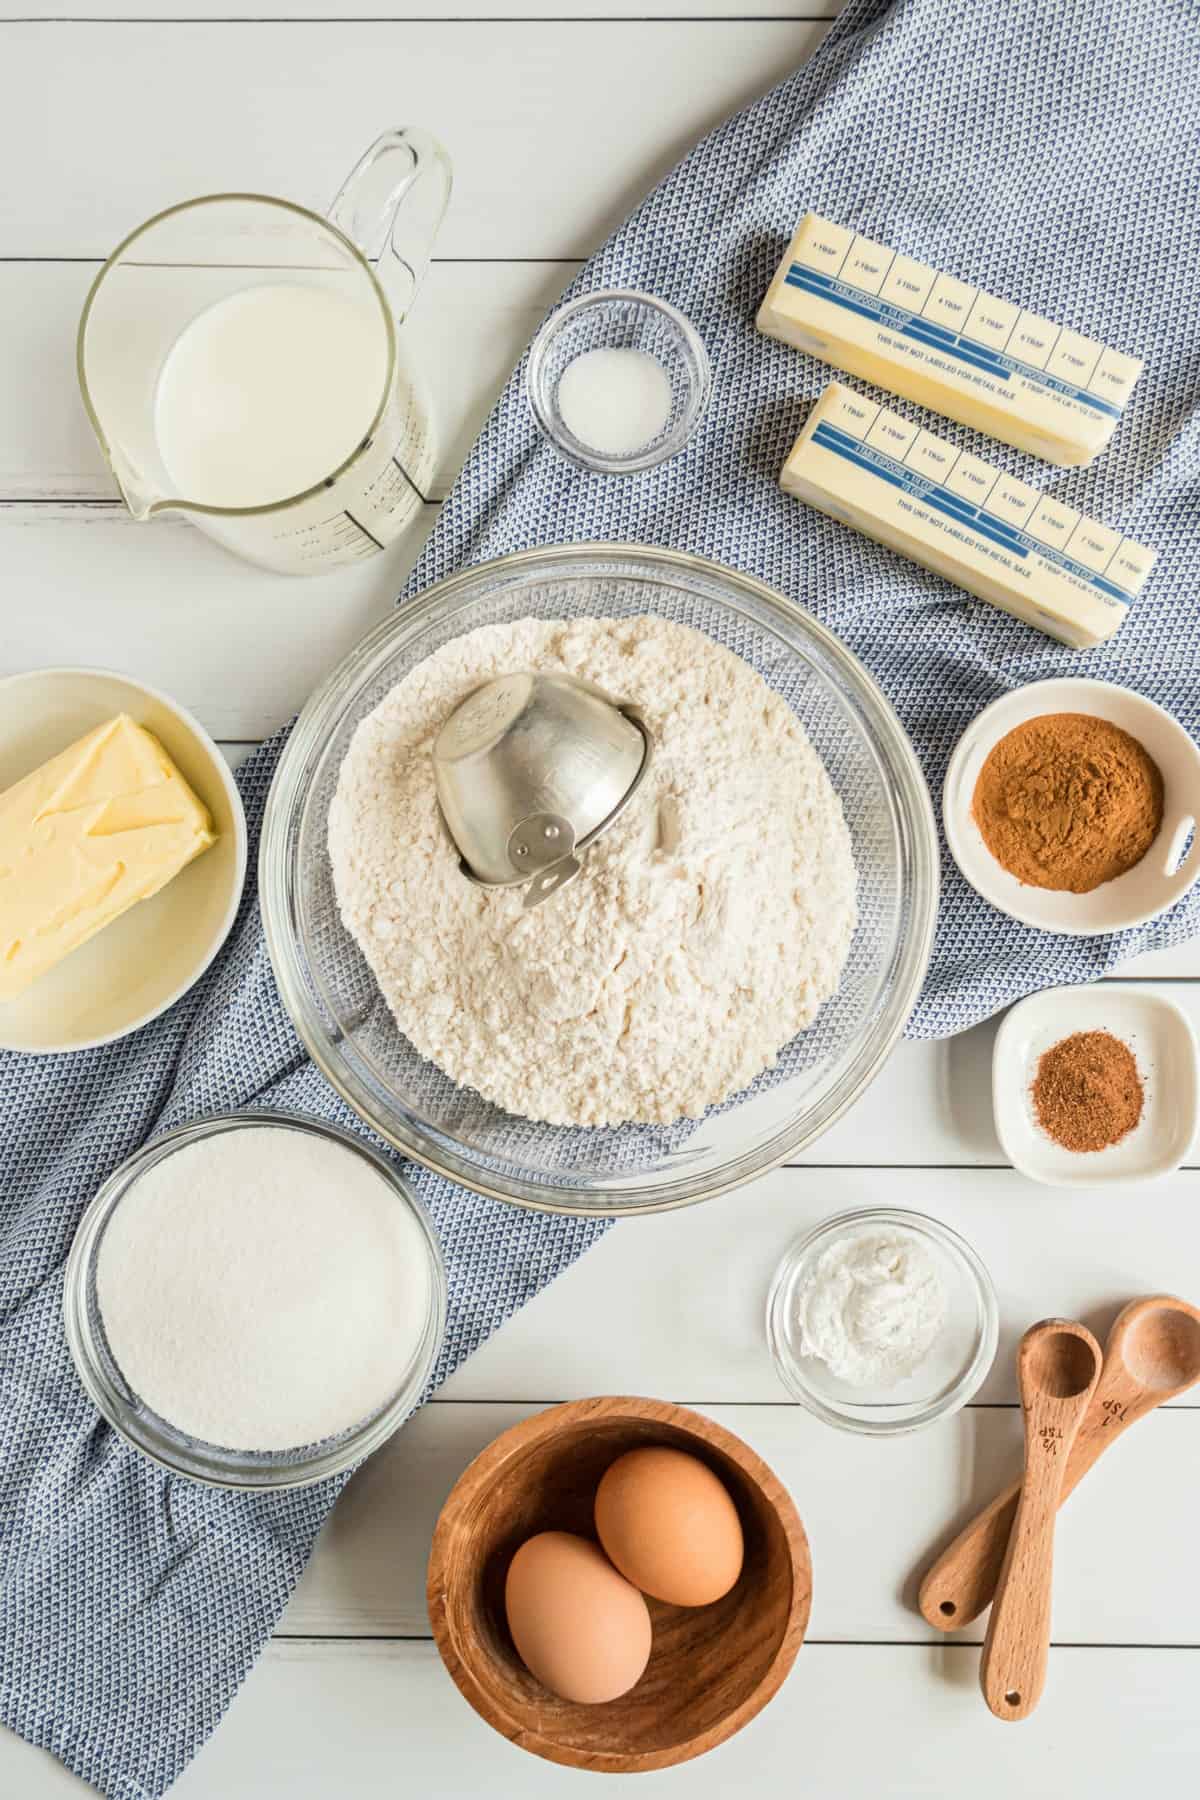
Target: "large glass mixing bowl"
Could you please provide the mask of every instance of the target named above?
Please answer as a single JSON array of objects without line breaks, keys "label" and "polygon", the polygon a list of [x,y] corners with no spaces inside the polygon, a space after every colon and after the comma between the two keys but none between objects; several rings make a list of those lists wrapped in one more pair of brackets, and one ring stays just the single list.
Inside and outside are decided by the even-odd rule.
[{"label": "large glass mixing bowl", "polygon": [[[317,1067],[366,1122],[404,1153],[479,1193],[547,1210],[603,1215],[648,1212],[709,1198],[779,1164],[816,1138],[865,1090],[903,1029],[925,974],[936,916],[939,860],[933,815],[921,772],[901,725],[867,672],[828,630],[763,583],[684,554],[630,546],[589,544],[521,553],[462,571],[400,608],[353,651],[309,701],[280,760],[264,822],[259,876],[268,946],[284,1000]],[[328,813],[343,759],[357,725],[399,681],[447,641],[480,626],[534,617],[616,617],[657,614],[696,628],[749,660],[798,715],[840,795],[851,834],[858,876],[859,924],[838,991],[815,1020],[748,1089],[697,1120],[668,1126],[567,1129],[516,1118],[447,1078],[413,1048],[395,1022],[337,908],[327,848]],[[689,1054],[682,1028],[678,1054]]]}]

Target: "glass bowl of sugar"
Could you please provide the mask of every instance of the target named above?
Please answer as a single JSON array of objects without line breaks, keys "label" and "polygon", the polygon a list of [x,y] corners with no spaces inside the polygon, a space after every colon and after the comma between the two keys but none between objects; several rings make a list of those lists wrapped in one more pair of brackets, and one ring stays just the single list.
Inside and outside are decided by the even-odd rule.
[{"label": "glass bowl of sugar", "polygon": [[701,417],[711,388],[711,368],[703,343],[685,315],[661,299],[632,290],[605,290],[583,295],[555,312],[539,331],[530,351],[526,379],[528,396],[537,423],[556,450],[580,467],[602,474],[634,474],[667,460],[683,449]]},{"label": "glass bowl of sugar", "polygon": [[767,1336],[780,1379],[796,1400],[824,1422],[866,1436],[890,1436],[914,1431],[955,1414],[978,1392],[994,1361],[998,1342],[998,1305],[991,1278],[975,1251],[959,1235],[936,1219],[906,1210],[870,1208],[840,1214],[824,1221],[789,1247],[776,1272],[767,1300]]},{"label": "glass bowl of sugar", "polygon": [[383,1444],[412,1413],[427,1385],[444,1336],[448,1290],[438,1241],[422,1204],[391,1165],[351,1133],[322,1122],[285,1113],[217,1114],[164,1134],[135,1153],[104,1183],[83,1217],[67,1263],[63,1322],[81,1384],[105,1420],[133,1447],[172,1473],[227,1488],[267,1490],[301,1486],[346,1472]]}]

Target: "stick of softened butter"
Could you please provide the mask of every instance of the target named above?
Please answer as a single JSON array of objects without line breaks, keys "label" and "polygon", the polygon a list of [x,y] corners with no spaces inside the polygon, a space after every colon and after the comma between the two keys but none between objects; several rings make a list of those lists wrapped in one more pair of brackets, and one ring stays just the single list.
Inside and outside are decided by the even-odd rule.
[{"label": "stick of softened butter", "polygon": [[1086,464],[1108,443],[1143,366],[1141,362],[810,213],[801,222],[758,313],[758,330],[818,356],[849,373],[1058,465]]},{"label": "stick of softened butter", "polygon": [[195,857],[217,841],[210,815],[156,738],[122,714],[82,738],[0,795],[0,1001],[12,998],[134,904],[153,895]]},{"label": "stick of softened butter", "polygon": [[1154,564],[1155,553],[839,384],[831,383],[819,398],[781,472],[781,488],[1072,647],[1088,649],[1115,634]]}]

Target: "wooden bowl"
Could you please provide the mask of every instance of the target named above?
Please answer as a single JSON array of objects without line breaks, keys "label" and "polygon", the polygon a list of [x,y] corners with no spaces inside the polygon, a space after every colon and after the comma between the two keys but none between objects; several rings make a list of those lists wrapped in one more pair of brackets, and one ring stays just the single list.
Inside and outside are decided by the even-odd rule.
[{"label": "wooden bowl", "polygon": [[[790,1496],[766,1464],[740,1440],[705,1417],[677,1405],[638,1398],[593,1398],[552,1408],[504,1432],[469,1465],[451,1491],[435,1528],[428,1574],[428,1604],[434,1639],[454,1682],[479,1715],[512,1742],[555,1763],[614,1774],[675,1766],[727,1740],[763,1708],[787,1676],[805,1634],[811,1603],[811,1564],[805,1531]],[[745,1540],[744,1570],[731,1592],[707,1607],[684,1608],[649,1599],[654,1644],[646,1671],[633,1689],[615,1701],[591,1706],[560,1700],[529,1674],[517,1655],[504,1616],[504,1585],[509,1564],[518,1547],[534,1533],[555,1527],[595,1539],[592,1504],[602,1473],[623,1452],[646,1445],[668,1445],[695,1455],[718,1474],[737,1505]]]}]

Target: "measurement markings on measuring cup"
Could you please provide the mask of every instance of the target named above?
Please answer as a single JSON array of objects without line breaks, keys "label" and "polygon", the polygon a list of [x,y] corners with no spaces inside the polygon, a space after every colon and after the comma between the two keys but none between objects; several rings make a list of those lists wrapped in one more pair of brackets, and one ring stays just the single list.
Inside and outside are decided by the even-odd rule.
[{"label": "measurement markings on measuring cup", "polygon": [[391,462],[423,505],[431,504],[430,499],[416,483],[400,461],[397,455],[392,455]]},{"label": "measurement markings on measuring cup", "polygon": [[305,564],[359,560],[373,555],[383,545],[346,510],[339,511],[275,535],[275,543]]},{"label": "measurement markings on measuring cup", "polygon": [[384,545],[382,541],[374,536],[364,524],[359,520],[347,509],[343,509],[344,516],[366,536],[376,548],[383,549]]}]

